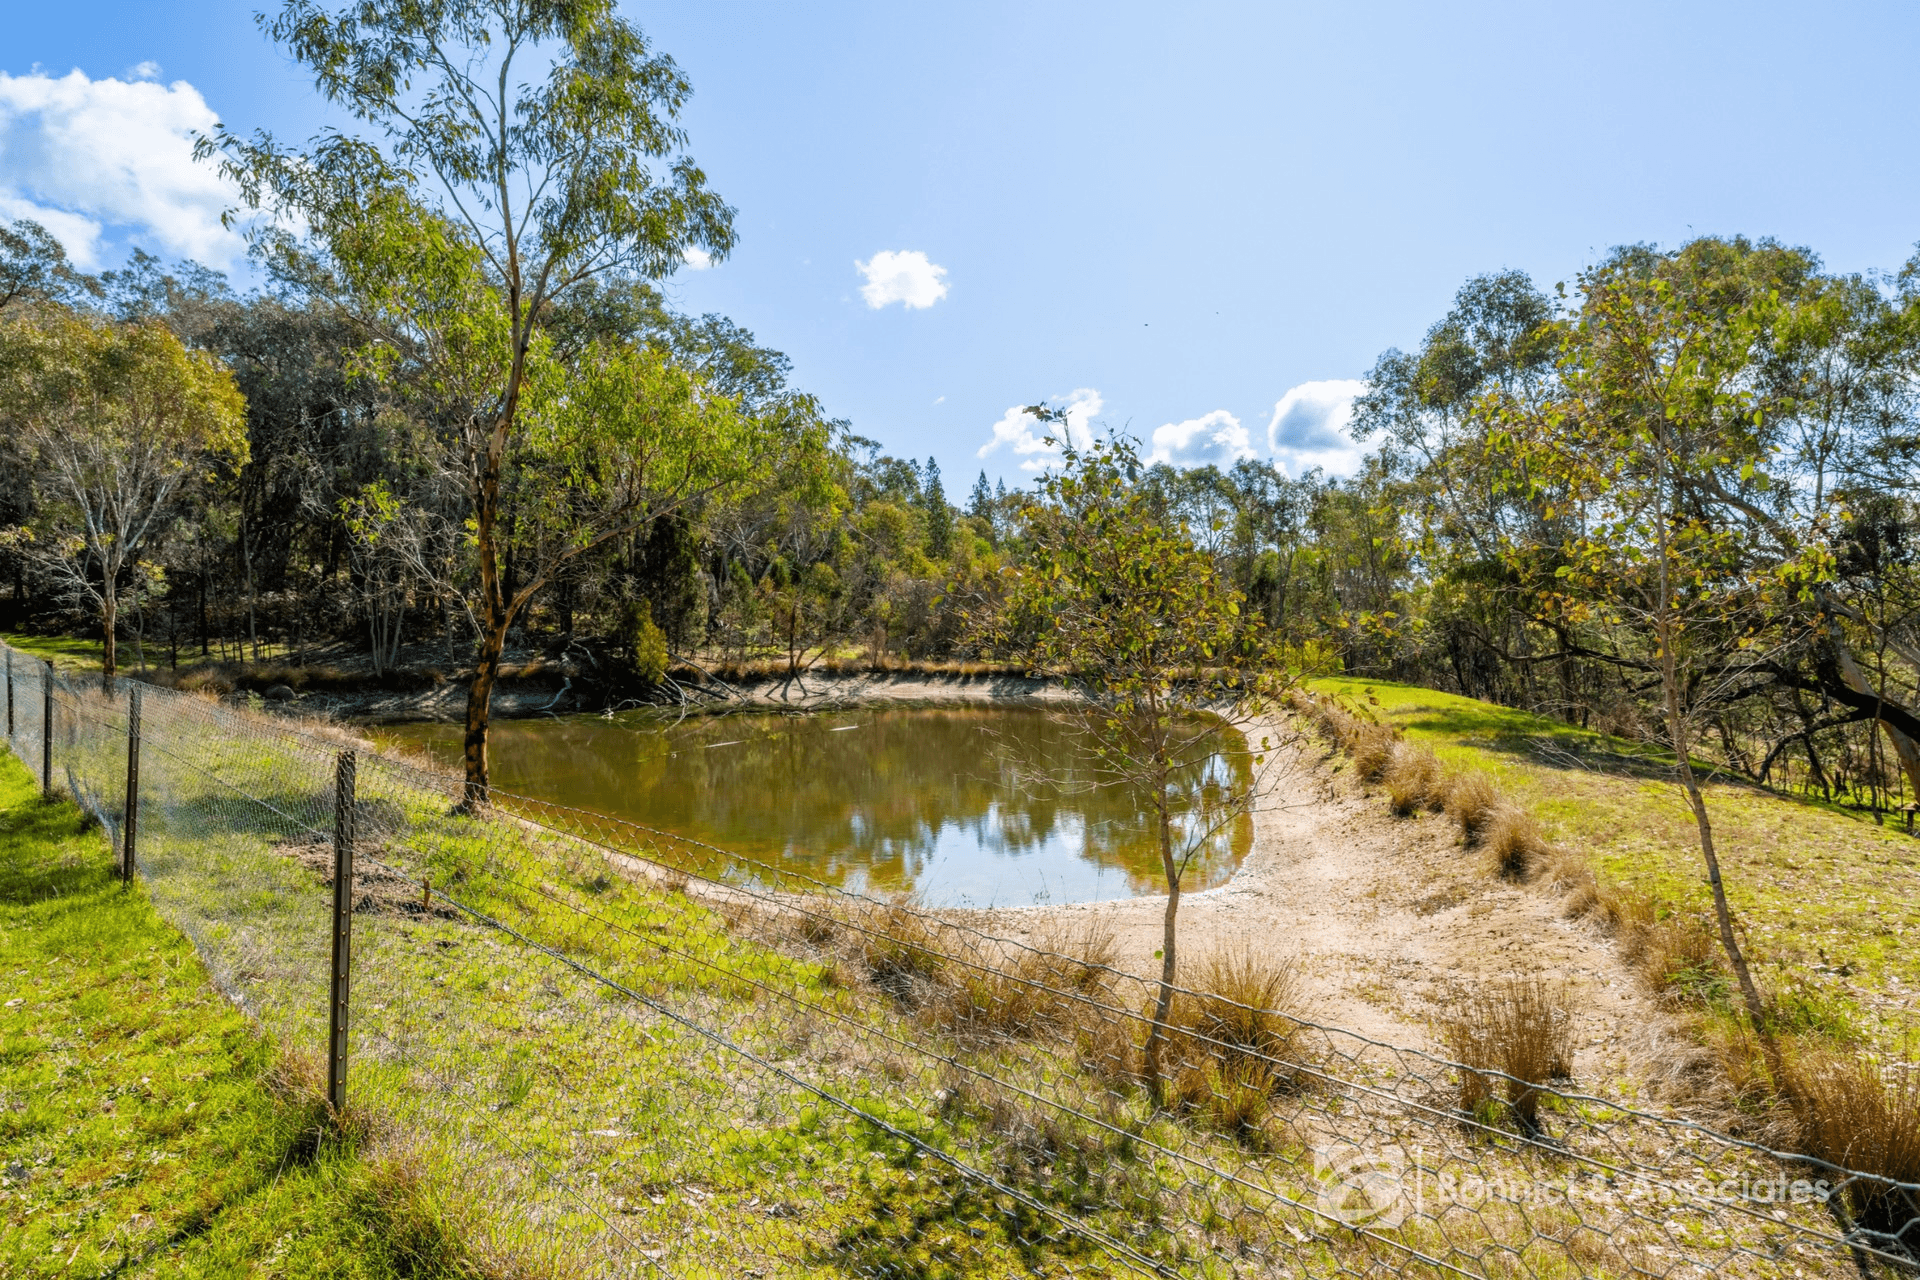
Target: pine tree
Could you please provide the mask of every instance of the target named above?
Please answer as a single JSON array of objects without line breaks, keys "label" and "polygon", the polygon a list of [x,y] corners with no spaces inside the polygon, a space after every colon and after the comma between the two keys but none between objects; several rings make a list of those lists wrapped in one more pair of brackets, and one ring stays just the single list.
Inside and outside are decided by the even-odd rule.
[{"label": "pine tree", "polygon": [[979,475],[971,491],[967,510],[967,514],[971,517],[991,520],[994,499],[983,469]]},{"label": "pine tree", "polygon": [[952,527],[952,513],[945,496],[937,460],[929,458],[926,465],[924,495],[927,513],[928,546],[930,554],[937,559],[945,559],[951,551]]}]

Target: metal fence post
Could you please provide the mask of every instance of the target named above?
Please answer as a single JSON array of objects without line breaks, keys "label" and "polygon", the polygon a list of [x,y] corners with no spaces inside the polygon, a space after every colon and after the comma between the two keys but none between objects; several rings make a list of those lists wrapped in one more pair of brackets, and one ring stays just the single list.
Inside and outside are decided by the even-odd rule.
[{"label": "metal fence post", "polygon": [[55,670],[50,660],[45,663],[43,681],[42,772],[43,794],[49,797],[53,796],[52,771],[52,758]]},{"label": "metal fence post", "polygon": [[353,751],[342,751],[337,757],[334,838],[332,955],[329,1022],[328,1101],[336,1115],[345,1114],[349,1012],[349,979],[351,964],[351,911],[353,903],[354,820],[357,759]]},{"label": "metal fence post", "polygon": [[136,871],[136,840],[139,800],[139,770],[141,739],[141,683],[130,680],[129,687],[126,791],[122,827],[122,879],[130,884]]},{"label": "metal fence post", "polygon": [[15,732],[13,662],[13,651],[8,647],[5,656],[6,717],[6,732],[10,742]]}]

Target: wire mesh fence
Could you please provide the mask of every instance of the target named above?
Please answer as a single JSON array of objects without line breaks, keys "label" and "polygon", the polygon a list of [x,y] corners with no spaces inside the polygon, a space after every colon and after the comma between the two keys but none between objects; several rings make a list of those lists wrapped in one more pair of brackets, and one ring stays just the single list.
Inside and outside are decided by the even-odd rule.
[{"label": "wire mesh fence", "polygon": [[[1256,1276],[1406,1273],[1472,1277],[1913,1274],[1920,1241],[1920,1187],[1740,1140],[1656,1111],[1391,1045],[1217,990],[1180,988],[1156,1017],[1157,985],[1111,967],[1097,930],[1004,938],[985,917],[863,896],[666,832],[515,796],[464,812],[459,781],[333,730],[163,689],[143,688],[134,736],[131,686],[72,681],[10,649],[9,743],[22,762],[94,814],[125,859],[130,741],[139,743],[133,861],[162,914],[192,939],[215,983],[320,1077],[343,1031],[347,1106],[418,1160],[480,1254],[563,1275],[1073,1275]],[[349,988],[334,987],[335,883],[343,852],[352,856],[340,897],[350,917]],[[351,802],[343,817],[342,752],[353,752]]]}]

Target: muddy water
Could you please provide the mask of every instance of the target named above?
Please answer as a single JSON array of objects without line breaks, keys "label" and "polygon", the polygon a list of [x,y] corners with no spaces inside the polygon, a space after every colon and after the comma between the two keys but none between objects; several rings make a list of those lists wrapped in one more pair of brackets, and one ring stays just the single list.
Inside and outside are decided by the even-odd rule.
[{"label": "muddy water", "polygon": [[[802,715],[752,714],[691,718],[676,725],[648,714],[497,721],[492,729],[492,778],[503,791],[608,814],[665,829],[829,882],[875,892],[915,892],[931,904],[983,906],[1102,900],[1163,891],[1159,852],[1147,794],[1113,781],[1073,714],[1028,707],[880,708]],[[1251,841],[1251,821],[1243,817],[1196,844],[1183,889],[1206,889],[1229,878]],[[1239,735],[1221,728],[1206,743],[1215,753],[1187,773],[1180,788],[1183,805],[1223,783],[1245,782],[1249,767]],[[376,736],[457,763],[460,731],[449,724],[384,726]]]}]

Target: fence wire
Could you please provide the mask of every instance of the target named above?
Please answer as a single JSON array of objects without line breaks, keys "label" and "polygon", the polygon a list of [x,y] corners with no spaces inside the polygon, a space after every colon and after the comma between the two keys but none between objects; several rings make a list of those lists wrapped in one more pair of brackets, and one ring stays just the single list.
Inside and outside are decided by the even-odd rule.
[{"label": "fence wire", "polygon": [[[357,751],[349,1103],[413,1149],[478,1254],[557,1274],[592,1276],[1359,1276],[1510,1277],[1914,1275],[1920,1247],[1920,1187],[1744,1141],[1647,1107],[1503,1076],[1206,991],[1179,989],[1164,1023],[1154,1017],[1155,984],[1112,968],[1092,933],[996,937],[989,918],[869,897],[663,831],[502,793],[483,812],[461,812],[459,781],[330,729],[150,686],[142,689],[137,866],[160,912],[192,939],[214,981],[282,1046],[322,1062],[327,1042],[336,755]],[[99,820],[120,854],[126,801],[129,690],[65,678],[10,649],[10,747]]]}]

